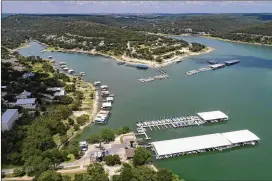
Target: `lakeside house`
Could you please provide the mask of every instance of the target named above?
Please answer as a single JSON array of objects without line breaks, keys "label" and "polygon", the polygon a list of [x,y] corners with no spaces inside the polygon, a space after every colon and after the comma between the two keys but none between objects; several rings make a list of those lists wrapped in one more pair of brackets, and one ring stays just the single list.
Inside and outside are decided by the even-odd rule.
[{"label": "lakeside house", "polygon": [[9,130],[13,127],[15,121],[19,118],[19,114],[18,109],[7,109],[2,116],[2,125],[1,129],[2,131]]},{"label": "lakeside house", "polygon": [[16,103],[15,104],[16,106],[20,106],[26,109],[36,109],[38,105],[37,100],[36,102],[36,98],[29,98],[25,99],[17,99]]},{"label": "lakeside house", "polygon": [[34,73],[30,72],[26,73],[25,72],[22,76],[23,79],[30,78],[34,77],[36,75]]},{"label": "lakeside house", "polygon": [[50,87],[52,88],[47,88],[46,91],[51,91],[55,93],[53,93],[54,97],[57,96],[64,96],[65,95],[65,91],[63,87]]},{"label": "lakeside house", "polygon": [[15,97],[18,99],[25,99],[30,97],[31,96],[31,92],[24,91]]}]

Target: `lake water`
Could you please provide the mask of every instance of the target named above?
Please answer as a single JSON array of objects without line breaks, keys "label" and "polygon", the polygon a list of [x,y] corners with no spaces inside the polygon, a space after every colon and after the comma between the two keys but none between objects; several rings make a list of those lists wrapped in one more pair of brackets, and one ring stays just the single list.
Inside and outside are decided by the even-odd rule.
[{"label": "lake water", "polygon": [[[157,165],[171,170],[187,180],[272,180],[272,146],[271,142],[272,136],[272,62],[272,47],[232,43],[198,37],[181,37],[190,42],[196,41],[217,49],[210,53],[192,57],[178,64],[173,64],[164,68],[170,77],[169,79],[142,84],[136,79],[146,77],[158,74],[154,69],[145,71],[118,65],[110,58],[71,53],[48,52],[40,53],[43,47],[36,43],[31,43],[31,47],[21,48],[20,53],[26,56],[31,55],[38,55],[46,59],[50,54],[58,62],[63,61],[67,62],[68,66],[78,72],[82,71],[86,72],[85,80],[90,82],[101,81],[109,86],[110,91],[116,95],[111,117],[108,124],[104,126],[93,125],[85,130],[80,139],[85,139],[90,133],[94,133],[105,127],[116,128],[126,125],[135,129],[135,123],[140,120],[148,120],[157,118],[194,115],[198,112],[221,110],[229,116],[229,121],[223,124],[217,124],[188,128],[171,129],[147,132],[153,141],[200,135],[244,129],[248,129],[261,138],[260,145],[248,148],[242,148],[221,152],[213,152],[183,157],[178,157],[156,161]],[[232,59],[239,59],[241,63],[214,71],[208,71],[192,76],[186,76],[184,73],[190,70],[206,66],[205,61],[210,60],[226,61]]]}]

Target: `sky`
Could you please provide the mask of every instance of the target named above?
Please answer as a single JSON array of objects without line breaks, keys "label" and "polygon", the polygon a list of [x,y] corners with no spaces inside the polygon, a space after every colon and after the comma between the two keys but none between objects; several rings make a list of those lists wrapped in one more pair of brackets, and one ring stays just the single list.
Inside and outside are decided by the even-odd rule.
[{"label": "sky", "polygon": [[98,1],[2,1],[2,13],[41,13],[45,14],[49,13],[54,14],[59,14],[63,13],[76,14],[101,13],[272,13],[272,1],[214,1],[146,1],[103,1]]}]

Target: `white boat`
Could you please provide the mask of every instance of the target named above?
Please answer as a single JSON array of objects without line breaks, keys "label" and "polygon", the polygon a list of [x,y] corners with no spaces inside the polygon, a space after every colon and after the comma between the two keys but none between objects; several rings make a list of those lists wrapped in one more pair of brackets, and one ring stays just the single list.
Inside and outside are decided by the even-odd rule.
[{"label": "white boat", "polygon": [[48,56],[49,59],[52,59],[52,56]]},{"label": "white boat", "polygon": [[85,72],[80,72],[80,74],[81,76],[85,76]]},{"label": "white boat", "polygon": [[69,68],[68,73],[73,74],[74,72],[71,68],[70,70]]},{"label": "white boat", "polygon": [[66,67],[63,68],[64,71],[68,71],[69,69]]},{"label": "white boat", "polygon": [[64,62],[60,62],[59,65],[66,65],[66,63]]},{"label": "white boat", "polygon": [[100,81],[95,81],[94,84],[94,86],[98,86],[102,84],[101,83]]}]

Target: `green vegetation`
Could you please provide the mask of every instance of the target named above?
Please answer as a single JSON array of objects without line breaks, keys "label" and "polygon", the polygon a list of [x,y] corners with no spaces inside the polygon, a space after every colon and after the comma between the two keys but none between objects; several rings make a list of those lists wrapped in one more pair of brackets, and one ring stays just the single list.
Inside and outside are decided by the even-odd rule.
[{"label": "green vegetation", "polygon": [[185,41],[154,35],[148,35],[145,33],[133,30],[129,28],[125,28],[114,25],[107,25],[102,22],[94,22],[92,16],[49,16],[40,15],[42,16],[34,15],[15,15],[2,19],[2,42],[3,46],[11,49],[17,47],[26,40],[33,39],[46,44],[50,46],[50,50],[55,50],[51,47],[66,49],[74,49],[76,48],[89,51],[94,50],[99,53],[120,57],[124,55],[129,57],[153,61],[157,56],[180,49],[184,47],[188,47],[188,43]]},{"label": "green vegetation", "polygon": [[85,114],[82,115],[78,117],[77,118],[77,123],[82,126],[89,120],[89,115]]},{"label": "green vegetation", "polygon": [[119,155],[109,155],[105,157],[105,161],[106,165],[111,166],[112,166],[116,165],[121,164],[120,158]]},{"label": "green vegetation", "polygon": [[91,144],[99,143],[103,142],[107,142],[114,141],[115,137],[115,135],[125,134],[130,132],[131,131],[129,127],[125,126],[123,126],[123,127],[116,130],[113,130],[109,128],[106,128],[102,129],[100,133],[96,134],[90,134],[88,138],[87,137],[87,142]]},{"label": "green vegetation", "polygon": [[70,178],[66,176],[62,176],[60,173],[50,170],[43,172],[38,178],[37,180],[40,181],[67,181],[71,180]]},{"label": "green vegetation", "polygon": [[135,153],[133,159],[133,164],[136,166],[143,165],[147,163],[151,162],[152,158],[152,153],[143,147],[138,147],[135,149]]},{"label": "green vegetation", "polygon": [[204,45],[197,43],[192,43],[189,49],[194,52],[198,52],[206,48]]}]

